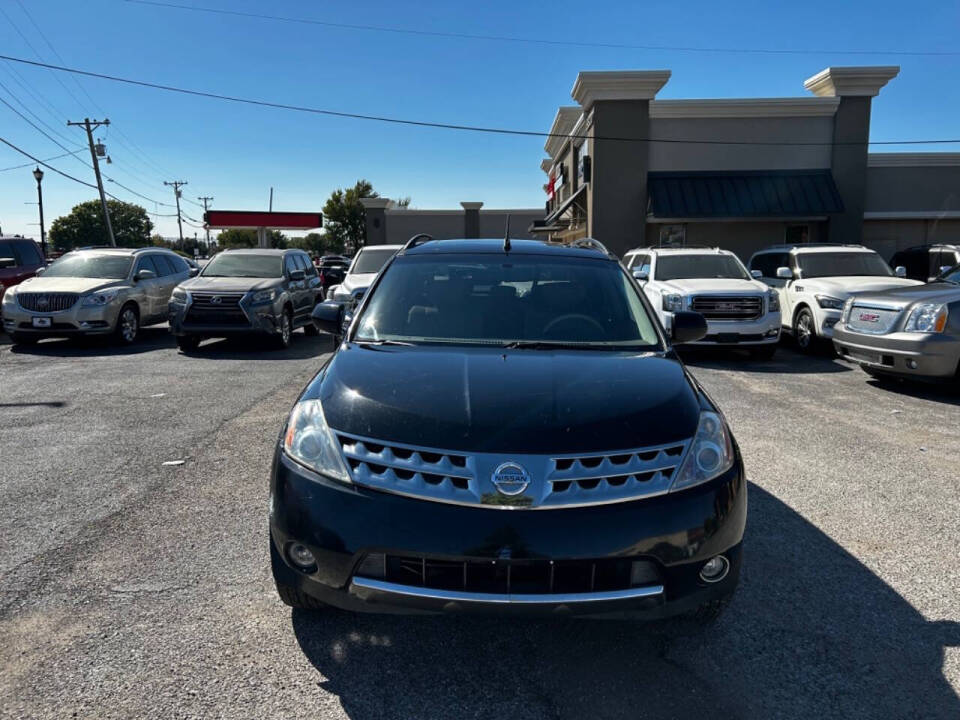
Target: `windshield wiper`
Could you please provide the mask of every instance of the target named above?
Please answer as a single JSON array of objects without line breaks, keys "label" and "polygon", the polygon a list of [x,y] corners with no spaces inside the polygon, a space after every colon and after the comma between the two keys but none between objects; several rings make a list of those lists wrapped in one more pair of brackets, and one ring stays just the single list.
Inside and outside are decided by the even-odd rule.
[{"label": "windshield wiper", "polygon": [[583,343],[576,343],[557,341],[538,341],[512,341],[501,346],[505,349],[567,349],[590,350],[604,350],[609,349],[608,346]]},{"label": "windshield wiper", "polygon": [[354,343],[361,346],[415,346],[415,343],[393,340],[354,340]]}]

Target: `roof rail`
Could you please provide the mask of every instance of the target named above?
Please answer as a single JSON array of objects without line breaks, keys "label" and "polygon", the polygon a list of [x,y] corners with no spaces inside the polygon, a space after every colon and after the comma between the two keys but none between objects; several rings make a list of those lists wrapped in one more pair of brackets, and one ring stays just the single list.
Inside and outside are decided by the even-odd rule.
[{"label": "roof rail", "polygon": [[434,240],[433,236],[426,233],[418,233],[410,238],[403,247],[402,250],[406,250],[415,247],[423,242],[426,242]]},{"label": "roof rail", "polygon": [[585,237],[568,242],[570,247],[576,247],[587,248],[597,250],[607,255],[611,255],[610,251],[599,241],[591,237]]},{"label": "roof rail", "polygon": [[826,242],[822,243],[783,243],[769,246],[763,250],[782,249],[789,249],[811,247],[838,247],[865,248],[865,245],[853,243],[831,243]]}]

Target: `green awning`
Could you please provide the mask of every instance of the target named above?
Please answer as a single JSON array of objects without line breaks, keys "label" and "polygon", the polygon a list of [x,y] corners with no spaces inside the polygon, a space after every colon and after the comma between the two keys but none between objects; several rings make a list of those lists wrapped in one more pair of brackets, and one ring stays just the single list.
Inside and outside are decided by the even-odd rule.
[{"label": "green awning", "polygon": [[655,218],[815,217],[843,212],[843,203],[830,171],[824,169],[804,170],[669,172],[649,172],[648,177],[648,212]]}]

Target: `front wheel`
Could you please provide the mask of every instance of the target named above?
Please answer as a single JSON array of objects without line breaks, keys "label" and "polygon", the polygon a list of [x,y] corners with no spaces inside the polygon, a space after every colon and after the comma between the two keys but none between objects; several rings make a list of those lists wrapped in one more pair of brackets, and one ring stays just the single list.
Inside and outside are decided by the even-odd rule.
[{"label": "front wheel", "polygon": [[124,345],[132,345],[136,340],[139,333],[139,316],[137,307],[131,303],[124,306],[119,313],[115,330],[115,337],[117,341]]},{"label": "front wheel", "polygon": [[284,310],[279,320],[279,331],[276,338],[276,342],[278,349],[285,349],[290,347],[292,340],[293,325],[290,310]]},{"label": "front wheel", "polygon": [[817,338],[816,327],[813,315],[809,308],[802,308],[797,314],[794,323],[794,336],[797,344],[800,350],[805,353],[812,353],[815,349]]}]

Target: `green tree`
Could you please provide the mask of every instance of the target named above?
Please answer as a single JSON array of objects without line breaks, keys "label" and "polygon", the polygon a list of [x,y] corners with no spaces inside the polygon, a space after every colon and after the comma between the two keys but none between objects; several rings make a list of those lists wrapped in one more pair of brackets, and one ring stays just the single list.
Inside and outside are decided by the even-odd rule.
[{"label": "green tree", "polygon": [[344,249],[343,245],[337,243],[327,234],[316,233],[314,232],[298,238],[289,238],[289,246],[302,249],[314,256],[321,256],[329,254],[339,254],[343,253]]},{"label": "green tree", "polygon": [[[258,247],[257,232],[253,229],[228,229],[220,232],[216,239],[217,245],[220,249],[239,248],[253,248]],[[288,239],[280,231],[272,230],[267,232],[270,247],[284,249],[288,247]]]},{"label": "green tree", "polygon": [[352,188],[335,190],[325,204],[323,209],[326,234],[330,241],[330,247],[342,247],[354,252],[366,243],[365,213],[360,199],[366,197],[379,197],[368,181],[360,179]]},{"label": "green tree", "polygon": [[[101,204],[97,199],[75,205],[69,214],[56,218],[51,225],[48,236],[53,248],[59,251],[67,251],[77,247],[93,245],[109,245],[109,238],[103,216]],[[151,233],[153,226],[144,208],[137,205],[115,200],[107,200],[108,207],[117,247],[141,247],[151,245]]]}]

